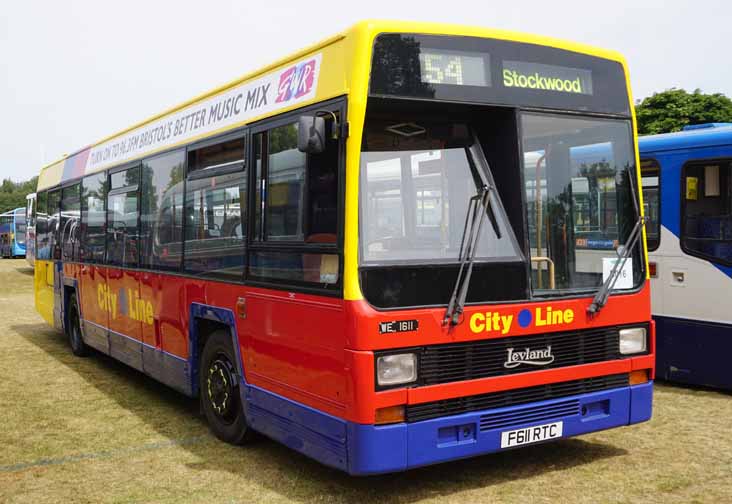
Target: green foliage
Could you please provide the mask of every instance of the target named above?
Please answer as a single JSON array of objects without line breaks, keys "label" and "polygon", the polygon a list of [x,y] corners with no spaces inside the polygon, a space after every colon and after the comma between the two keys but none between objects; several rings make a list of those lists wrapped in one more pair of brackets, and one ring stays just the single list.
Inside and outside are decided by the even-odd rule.
[{"label": "green foliage", "polygon": [[269,133],[269,154],[275,154],[284,151],[296,148],[297,144],[298,132],[297,127],[293,125],[287,125],[282,127],[272,129]]},{"label": "green foliage", "polygon": [[16,183],[9,179],[4,179],[0,188],[0,213],[26,206],[26,196],[36,191],[38,177],[34,177],[28,181]]},{"label": "green foliage", "polygon": [[640,135],[665,133],[679,131],[685,126],[714,122],[732,122],[732,100],[722,93],[704,94],[697,88],[692,94],[682,89],[673,88],[659,93],[655,93],[636,104],[636,111],[638,123],[638,131]]}]

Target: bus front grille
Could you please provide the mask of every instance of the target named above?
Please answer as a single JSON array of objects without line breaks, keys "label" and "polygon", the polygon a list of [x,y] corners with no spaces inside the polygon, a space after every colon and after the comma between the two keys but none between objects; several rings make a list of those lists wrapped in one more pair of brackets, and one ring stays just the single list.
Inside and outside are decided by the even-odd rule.
[{"label": "bus front grille", "polygon": [[491,393],[455,398],[406,406],[406,422],[414,422],[446,416],[478,411],[501,408],[553,399],[629,386],[629,374],[612,375],[583,379]]},{"label": "bus front grille", "polygon": [[[500,338],[460,343],[429,346],[423,348],[420,356],[418,385],[423,386],[533,371],[620,359],[624,357],[619,352],[619,326],[525,336]],[[512,367],[506,367],[509,351],[539,350],[551,347],[552,362],[538,366],[523,364]]]}]

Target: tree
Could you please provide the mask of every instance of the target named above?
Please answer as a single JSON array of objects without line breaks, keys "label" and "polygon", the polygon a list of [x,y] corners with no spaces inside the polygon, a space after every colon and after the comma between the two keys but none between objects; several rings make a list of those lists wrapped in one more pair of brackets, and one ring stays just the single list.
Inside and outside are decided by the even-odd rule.
[{"label": "tree", "polygon": [[37,176],[27,181],[16,183],[9,179],[4,179],[0,186],[0,213],[26,206],[26,196],[31,193],[35,192],[37,185]]},{"label": "tree", "polygon": [[646,98],[636,104],[636,112],[638,123],[638,133],[642,135],[647,134],[656,134],[680,131],[684,126],[714,122],[732,122],[732,100],[722,93],[704,94],[697,88],[692,94],[682,89],[672,88]]}]

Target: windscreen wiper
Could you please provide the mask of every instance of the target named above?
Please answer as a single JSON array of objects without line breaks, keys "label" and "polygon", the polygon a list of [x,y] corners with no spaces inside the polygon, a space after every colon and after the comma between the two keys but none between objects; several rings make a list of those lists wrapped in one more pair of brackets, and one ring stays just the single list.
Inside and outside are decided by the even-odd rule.
[{"label": "windscreen wiper", "polygon": [[627,260],[630,256],[640,239],[645,221],[645,217],[640,215],[640,211],[632,175],[628,169],[629,184],[631,189],[633,204],[638,218],[624,245],[620,245],[617,250],[618,259],[615,262],[607,278],[594,297],[587,310],[590,317],[595,316],[604,307],[613,288]]},{"label": "windscreen wiper", "polygon": [[494,189],[489,183],[485,182],[476,195],[471,198],[466,218],[459,255],[460,266],[457,279],[443,321],[443,325],[449,324],[453,326],[458,324],[464,307],[482,227],[486,215],[488,216],[497,238],[501,239],[501,235],[497,220],[493,211],[491,200]]}]

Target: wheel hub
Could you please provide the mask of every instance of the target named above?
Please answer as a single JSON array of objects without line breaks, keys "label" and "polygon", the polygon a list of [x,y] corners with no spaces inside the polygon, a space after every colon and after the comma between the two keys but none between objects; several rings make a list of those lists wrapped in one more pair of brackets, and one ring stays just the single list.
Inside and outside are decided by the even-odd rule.
[{"label": "wheel hub", "polygon": [[212,362],[208,370],[207,383],[207,390],[209,401],[214,412],[219,416],[226,418],[231,413],[235,383],[233,370],[230,362],[224,356],[221,356]]}]

